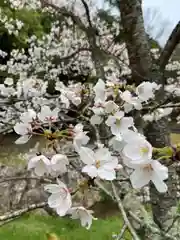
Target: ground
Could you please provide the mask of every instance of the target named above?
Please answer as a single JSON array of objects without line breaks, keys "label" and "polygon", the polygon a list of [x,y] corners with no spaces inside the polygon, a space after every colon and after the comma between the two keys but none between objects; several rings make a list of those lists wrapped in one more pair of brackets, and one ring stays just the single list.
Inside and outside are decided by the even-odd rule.
[{"label": "ground", "polygon": [[[44,216],[31,215],[27,214],[21,218],[12,222],[8,223],[0,228],[0,239],[3,240],[48,240],[47,235],[50,233],[56,234],[58,236],[58,240],[109,240],[113,239],[112,235],[117,234],[120,230],[122,225],[122,221],[120,216],[109,217],[105,219],[99,219],[94,221],[90,230],[86,230],[86,229],[80,226],[80,222],[78,220],[74,220],[67,218],[54,217]],[[131,239],[127,233],[124,240],[129,240]]]}]

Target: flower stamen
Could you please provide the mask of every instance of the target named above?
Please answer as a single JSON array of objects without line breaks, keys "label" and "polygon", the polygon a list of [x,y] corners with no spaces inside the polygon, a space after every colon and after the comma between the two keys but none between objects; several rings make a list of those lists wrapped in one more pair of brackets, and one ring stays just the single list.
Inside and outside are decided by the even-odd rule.
[{"label": "flower stamen", "polygon": [[100,160],[96,160],[96,161],[95,165],[97,169],[100,168]]}]

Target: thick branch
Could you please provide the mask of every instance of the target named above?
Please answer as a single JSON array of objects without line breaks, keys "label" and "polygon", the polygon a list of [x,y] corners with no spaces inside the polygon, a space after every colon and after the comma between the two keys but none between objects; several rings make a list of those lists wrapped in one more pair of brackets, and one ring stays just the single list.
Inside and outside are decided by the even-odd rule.
[{"label": "thick branch", "polygon": [[161,71],[164,71],[165,67],[167,64],[173,52],[180,41],[180,20],[172,32],[162,52],[159,59],[159,63]]}]

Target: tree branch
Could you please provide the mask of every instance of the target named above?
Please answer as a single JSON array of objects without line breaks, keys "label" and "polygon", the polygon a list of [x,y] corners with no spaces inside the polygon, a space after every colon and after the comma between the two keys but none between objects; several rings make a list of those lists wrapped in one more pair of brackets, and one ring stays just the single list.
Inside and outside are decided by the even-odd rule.
[{"label": "tree branch", "polygon": [[114,195],[115,198],[119,208],[122,214],[124,221],[128,228],[130,232],[134,239],[135,240],[140,240],[140,239],[136,233],[136,232],[132,226],[127,216],[121,200],[117,193],[115,185],[112,182],[112,187]]},{"label": "tree branch", "polygon": [[0,184],[6,182],[13,181],[28,180],[39,180],[40,182],[47,183],[52,183],[52,180],[48,179],[46,179],[35,177],[29,177],[24,176],[20,177],[15,177],[5,178],[2,180],[0,180]]},{"label": "tree branch", "polygon": [[33,204],[23,209],[15,211],[11,213],[8,213],[4,215],[0,216],[0,221],[5,221],[12,218],[18,217],[25,213],[38,208],[42,208],[46,206],[48,204],[45,202],[41,202],[43,203]]},{"label": "tree branch", "polygon": [[173,52],[180,41],[180,20],[172,32],[162,52],[159,59],[159,63],[161,71],[165,71],[164,70]]},{"label": "tree branch", "polygon": [[81,0],[82,3],[85,9],[87,20],[89,24],[89,25],[92,29],[92,26],[93,28],[91,20],[90,13],[88,5],[85,0]]}]

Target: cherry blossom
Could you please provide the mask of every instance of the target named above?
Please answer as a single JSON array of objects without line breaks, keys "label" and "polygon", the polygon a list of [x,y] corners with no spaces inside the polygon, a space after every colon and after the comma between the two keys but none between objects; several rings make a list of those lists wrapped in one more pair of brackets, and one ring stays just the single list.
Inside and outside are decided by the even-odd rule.
[{"label": "cherry blossom", "polygon": [[57,154],[55,155],[51,158],[51,162],[49,163],[51,163],[50,168],[51,166],[51,175],[56,176],[61,175],[66,172],[67,172],[67,165],[69,165],[69,161],[66,155],[61,154]]},{"label": "cherry blossom", "polygon": [[93,211],[92,210],[88,210],[81,206],[79,207],[73,207],[68,210],[67,214],[71,214],[72,215],[71,218],[74,219],[80,219],[81,223],[82,226],[89,230],[92,224],[92,220],[97,220],[97,218],[94,218],[92,215]]},{"label": "cherry blossom", "polygon": [[28,111],[21,114],[20,119],[21,122],[25,123],[29,123],[29,124],[33,122],[36,118],[37,116],[36,112],[32,109],[28,109]]},{"label": "cherry blossom", "polygon": [[167,191],[167,186],[164,182],[168,177],[168,168],[164,166],[159,162],[157,160],[153,160],[151,159],[147,161],[146,162],[146,163],[131,165],[132,168],[134,168],[134,170],[132,174],[131,173],[130,178],[133,188],[138,189],[143,187],[149,183],[151,181],[152,181],[158,191],[163,193]]},{"label": "cherry blossom", "polygon": [[[152,150],[153,150],[151,145],[147,140],[142,138],[142,137],[137,136],[137,138],[127,143],[124,148],[123,151],[124,156],[129,159],[130,163],[137,164],[142,163],[140,162],[145,162],[151,159],[152,157]],[[127,166],[128,164],[128,162],[125,158],[124,162]]]},{"label": "cherry blossom", "polygon": [[122,111],[118,111],[120,112],[116,112],[114,115],[110,115],[106,121],[107,126],[111,127],[111,130],[112,134],[116,136],[121,135],[122,132],[124,132],[134,125],[133,118],[131,117],[124,117],[124,112]]},{"label": "cherry blossom", "polygon": [[103,103],[106,99],[105,90],[105,84],[103,80],[101,79],[99,79],[95,86],[94,85],[93,89],[95,93],[95,99],[94,99],[96,103],[97,100],[101,100]]},{"label": "cherry blossom", "polygon": [[73,130],[73,143],[76,150],[77,152],[80,149],[81,145],[86,145],[90,139],[87,135],[87,132],[84,132],[83,129],[83,125],[80,123],[76,125]]},{"label": "cherry blossom", "polygon": [[30,138],[31,138],[32,134],[32,129],[31,124],[27,123],[23,123],[24,122],[20,123],[16,123],[14,127],[14,131],[18,134],[22,136],[16,140],[15,143],[18,144],[23,144],[27,143]]},{"label": "cherry blossom", "polygon": [[141,101],[148,101],[150,99],[154,98],[155,94],[154,96],[154,92],[160,88],[160,85],[157,85],[157,84],[153,82],[154,83],[148,82],[142,82],[136,89],[136,93]]},{"label": "cherry blossom", "polygon": [[43,155],[38,155],[40,156],[36,156],[30,159],[28,163],[28,170],[30,169],[34,169],[35,174],[38,176],[43,176],[44,174],[48,174],[50,169],[50,166],[51,164],[49,159]]},{"label": "cherry blossom", "polygon": [[120,94],[120,98],[121,97],[123,101],[125,101],[124,106],[124,110],[126,113],[130,112],[134,107],[137,110],[141,110],[142,108],[141,100],[137,97],[133,97],[130,91],[127,90],[125,91],[124,92]]},{"label": "cherry blossom", "polygon": [[57,184],[50,184],[45,186],[44,188],[47,192],[51,193],[51,195],[48,199],[48,204],[51,208],[55,209],[57,213],[59,216],[63,216],[67,214],[68,210],[71,208],[72,204],[71,196],[69,191],[66,185],[58,179],[57,180]]},{"label": "cherry blossom", "polygon": [[44,106],[41,108],[41,112],[38,115],[39,120],[40,120],[45,123],[56,122],[58,120],[58,116],[59,110],[60,109],[56,108],[52,110],[51,110],[49,106]]},{"label": "cherry blossom", "polygon": [[86,165],[87,166],[83,167],[82,172],[86,172],[91,178],[98,177],[102,179],[108,180],[112,180],[116,178],[115,168],[118,167],[118,160],[116,157],[112,157],[111,154],[107,148],[100,148],[94,152],[89,148],[85,147],[81,147],[80,151],[79,152],[80,158]]}]

